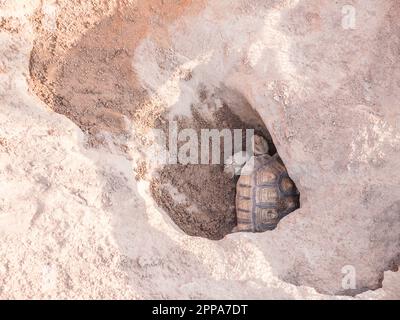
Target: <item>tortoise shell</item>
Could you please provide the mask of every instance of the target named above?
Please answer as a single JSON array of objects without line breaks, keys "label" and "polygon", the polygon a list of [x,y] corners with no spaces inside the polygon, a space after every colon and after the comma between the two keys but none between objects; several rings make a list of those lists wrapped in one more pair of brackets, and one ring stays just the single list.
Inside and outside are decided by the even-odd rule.
[{"label": "tortoise shell", "polygon": [[294,183],[290,178],[282,161],[277,154],[271,157],[267,154],[251,157],[251,161],[247,162],[237,183],[236,204],[237,226],[234,231],[262,232],[274,229],[282,218],[299,207],[299,193]]}]

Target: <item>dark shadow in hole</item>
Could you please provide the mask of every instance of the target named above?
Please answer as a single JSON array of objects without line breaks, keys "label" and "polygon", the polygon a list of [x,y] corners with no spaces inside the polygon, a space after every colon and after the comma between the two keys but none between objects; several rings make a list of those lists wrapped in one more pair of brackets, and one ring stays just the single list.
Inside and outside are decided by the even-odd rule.
[{"label": "dark shadow in hole", "polygon": [[[152,194],[158,205],[164,209],[178,226],[189,235],[203,237],[215,240],[221,239],[232,231],[237,226],[236,195],[236,186],[239,175],[229,175],[225,172],[223,148],[224,139],[220,139],[220,158],[221,164],[173,164],[164,166],[159,172],[159,176],[153,179],[151,185]],[[242,148],[246,151],[246,129],[254,129],[254,133],[265,138],[268,142],[270,155],[276,154],[276,150],[271,137],[261,118],[244,97],[234,90],[222,86],[209,93],[204,88],[199,90],[200,101],[208,106],[207,110],[216,110],[208,114],[204,114],[192,106],[192,118],[183,117],[174,119],[178,122],[178,129],[190,128],[195,129],[200,142],[200,129],[216,129],[220,132],[224,129],[242,129]],[[222,100],[222,107],[215,109],[216,100]],[[168,127],[163,127],[165,134],[168,138]]]}]

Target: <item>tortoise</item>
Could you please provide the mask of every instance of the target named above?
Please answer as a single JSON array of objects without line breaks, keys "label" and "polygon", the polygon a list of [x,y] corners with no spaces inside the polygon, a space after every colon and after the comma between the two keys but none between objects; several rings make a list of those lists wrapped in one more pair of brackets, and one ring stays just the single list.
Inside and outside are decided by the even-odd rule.
[{"label": "tortoise", "polygon": [[281,159],[277,153],[271,157],[268,153],[268,143],[262,136],[253,135],[254,155],[246,163],[242,169],[236,187],[236,207],[237,225],[231,232],[263,232],[269,230],[273,230],[281,219],[288,214],[299,208],[299,192],[289,175]]}]

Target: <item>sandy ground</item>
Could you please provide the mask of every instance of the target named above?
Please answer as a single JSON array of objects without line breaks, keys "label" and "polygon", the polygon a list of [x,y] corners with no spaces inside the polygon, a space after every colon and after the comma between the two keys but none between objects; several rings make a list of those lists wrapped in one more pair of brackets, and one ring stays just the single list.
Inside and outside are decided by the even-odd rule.
[{"label": "sandy ground", "polygon": [[[17,298],[164,298],[349,299],[345,294],[358,294],[355,299],[398,299],[400,295],[400,278],[396,270],[399,248],[399,166],[396,160],[400,138],[399,115],[393,105],[399,92],[400,81],[393,70],[400,41],[396,38],[382,41],[397,30],[393,22],[400,16],[396,1],[353,1],[360,15],[370,16],[368,29],[353,32],[352,42],[334,28],[340,27],[341,4],[333,5],[326,1],[221,1],[210,3],[203,1],[63,1],[3,1],[0,5],[0,191],[0,298]],[[195,128],[252,128],[274,142],[302,196],[302,208],[280,223],[276,231],[259,234],[228,234],[235,224],[235,178],[228,176],[221,165],[153,166],[146,151],[152,141],[148,134],[151,127],[165,130],[170,119],[178,120],[179,126]],[[343,291],[341,267],[348,264],[356,266],[358,283],[356,291]],[[382,68],[378,68],[373,53],[362,59],[353,56],[369,42],[369,52],[383,51]]]}]

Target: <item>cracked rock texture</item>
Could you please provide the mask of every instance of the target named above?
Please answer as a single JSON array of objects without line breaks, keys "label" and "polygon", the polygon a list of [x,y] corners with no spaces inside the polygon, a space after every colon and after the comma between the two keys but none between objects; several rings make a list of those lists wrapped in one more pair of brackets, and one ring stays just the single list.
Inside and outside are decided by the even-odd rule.
[{"label": "cracked rock texture", "polygon": [[[0,298],[257,298],[312,299],[349,298],[341,295],[354,295],[359,299],[398,299],[400,295],[400,278],[397,271],[400,249],[400,114],[398,106],[400,99],[400,6],[397,1],[350,1],[356,12],[356,29],[342,28],[344,1],[261,0],[233,1],[147,1],[145,5],[135,1],[32,1],[0,1]],[[141,128],[135,120],[137,107],[132,111],[123,103],[140,97],[150,114],[162,110],[169,115],[190,115],[191,106],[199,106],[199,90],[205,90],[229,100],[229,92],[239,96],[256,110],[266,125],[278,150],[301,194],[301,208],[281,221],[275,231],[258,234],[231,234],[218,242],[186,235],[152,199],[148,179],[134,180],[138,162],[146,159],[136,135]],[[124,72],[120,86],[132,87],[134,94],[113,102],[117,107],[100,106],[92,113],[92,87],[103,77],[91,78],[91,71],[97,64],[90,51],[81,50],[83,38],[87,49],[104,35],[105,46],[120,46],[118,65]],[[68,68],[58,69],[62,65],[73,66],[82,51],[90,68],[80,70],[89,74],[76,83],[68,78]],[[31,57],[47,57],[49,49],[53,55],[43,65],[45,79],[30,70]],[[353,266],[356,273],[356,289],[342,287],[344,266]],[[88,130],[100,122],[93,135],[102,136],[105,143],[92,148]],[[239,104],[232,110],[244,119]],[[53,47],[43,45],[49,39],[57,44]],[[127,152],[120,152],[121,144],[126,145]],[[113,31],[124,36],[112,38]],[[62,97],[62,108],[55,107]],[[114,89],[106,83],[107,93]],[[65,83],[56,78],[65,75]]]}]

